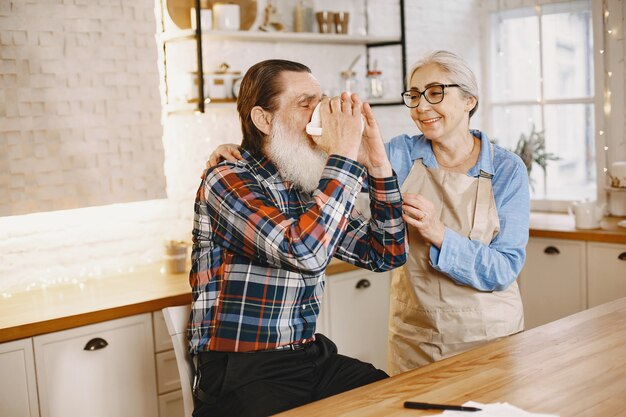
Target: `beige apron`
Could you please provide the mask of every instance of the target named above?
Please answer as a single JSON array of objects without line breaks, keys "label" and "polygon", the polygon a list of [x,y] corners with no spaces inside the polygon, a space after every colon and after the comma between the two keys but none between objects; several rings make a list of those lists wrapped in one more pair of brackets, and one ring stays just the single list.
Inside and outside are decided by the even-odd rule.
[{"label": "beige apron", "polygon": [[[391,286],[389,336],[389,372],[393,375],[457,354],[489,341],[523,330],[523,309],[517,282],[512,283],[506,290],[488,292],[457,284],[449,277],[435,270],[429,263],[429,247],[414,228],[408,226],[409,251],[406,264],[394,271]],[[491,176],[482,171],[478,178],[443,170],[426,168],[421,159],[415,161],[409,175],[401,188],[402,193],[417,193],[432,201],[441,221],[449,228],[470,239],[489,244],[499,231],[499,222],[491,185]]]}]

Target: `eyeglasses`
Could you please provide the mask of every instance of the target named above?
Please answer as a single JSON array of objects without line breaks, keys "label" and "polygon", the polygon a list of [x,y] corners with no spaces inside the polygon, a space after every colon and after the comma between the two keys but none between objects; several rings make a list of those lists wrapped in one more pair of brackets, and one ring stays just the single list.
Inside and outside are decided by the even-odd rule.
[{"label": "eyeglasses", "polygon": [[414,108],[418,107],[421,97],[423,96],[429,104],[437,104],[443,101],[445,94],[445,88],[452,87],[461,87],[457,84],[436,84],[428,87],[422,92],[416,89],[409,90],[402,93],[402,97],[405,105],[410,108]]}]

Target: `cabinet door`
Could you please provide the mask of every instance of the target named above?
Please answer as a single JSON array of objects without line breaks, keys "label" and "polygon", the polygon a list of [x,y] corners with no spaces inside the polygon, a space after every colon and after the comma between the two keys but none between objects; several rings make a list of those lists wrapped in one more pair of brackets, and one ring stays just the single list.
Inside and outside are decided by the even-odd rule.
[{"label": "cabinet door", "polygon": [[339,353],[371,363],[379,369],[386,370],[389,298],[390,273],[376,273],[365,271],[356,271],[335,275],[327,277],[326,303],[329,303],[327,325],[328,336],[337,344]]},{"label": "cabinet door", "polygon": [[34,361],[32,343],[32,339],[24,339],[16,341],[0,344],[0,416],[23,417],[39,417],[39,412],[37,397],[37,392]]},{"label": "cabinet door", "polygon": [[585,264],[585,242],[580,241],[537,238],[531,238],[528,243],[526,263],[519,280],[525,315],[525,328],[529,329],[561,318],[586,309]]},{"label": "cabinet door", "polygon": [[588,242],[587,246],[588,256],[588,301],[589,307],[591,307],[626,296],[626,245],[620,244],[613,244],[593,242]]},{"label": "cabinet door", "polygon": [[151,314],[139,315],[34,337],[34,345],[41,412],[41,417],[154,417],[158,414]]}]

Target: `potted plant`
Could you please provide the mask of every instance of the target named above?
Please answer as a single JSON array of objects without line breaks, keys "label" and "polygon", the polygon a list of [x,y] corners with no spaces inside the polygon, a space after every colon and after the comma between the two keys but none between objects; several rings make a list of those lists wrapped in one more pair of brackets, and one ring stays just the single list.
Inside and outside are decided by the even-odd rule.
[{"label": "potted plant", "polygon": [[559,160],[560,158],[555,154],[546,151],[544,131],[536,131],[534,123],[528,136],[522,133],[513,152],[517,154],[522,160],[526,166],[531,187],[534,190],[533,182],[530,178],[533,165],[536,164],[540,166],[543,171],[544,177],[544,190],[547,190],[547,165],[549,160]]}]

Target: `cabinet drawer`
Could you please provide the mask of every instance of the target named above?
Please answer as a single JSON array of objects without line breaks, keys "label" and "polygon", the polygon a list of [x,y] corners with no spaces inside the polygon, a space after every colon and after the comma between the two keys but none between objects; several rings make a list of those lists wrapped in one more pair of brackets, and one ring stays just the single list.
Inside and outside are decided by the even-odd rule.
[{"label": "cabinet drawer", "polygon": [[588,264],[588,301],[589,307],[595,306],[626,296],[626,245],[594,242],[589,242],[587,248],[589,257]]},{"label": "cabinet drawer", "polygon": [[154,346],[156,352],[160,352],[173,349],[172,340],[168,332],[162,311],[159,310],[153,313],[154,339]]},{"label": "cabinet drawer", "polygon": [[581,241],[537,238],[531,238],[528,243],[526,263],[519,279],[519,283],[524,307],[525,323],[525,328],[529,329],[581,311],[586,308],[586,287],[585,282],[586,260],[586,251],[585,242]]},{"label": "cabinet drawer", "polygon": [[102,417],[154,417],[157,413],[157,401],[151,314],[139,315],[44,335],[33,338],[41,412],[41,417],[68,417],[79,416]]},{"label": "cabinet drawer", "polygon": [[179,390],[165,394],[161,395],[160,394],[158,399],[159,403],[159,417],[191,417],[184,415],[184,409],[182,392]]},{"label": "cabinet drawer", "polygon": [[161,352],[156,355],[157,379],[158,393],[161,394],[175,390],[180,390],[181,386],[180,381],[175,354],[175,353],[172,349],[171,351]]}]

